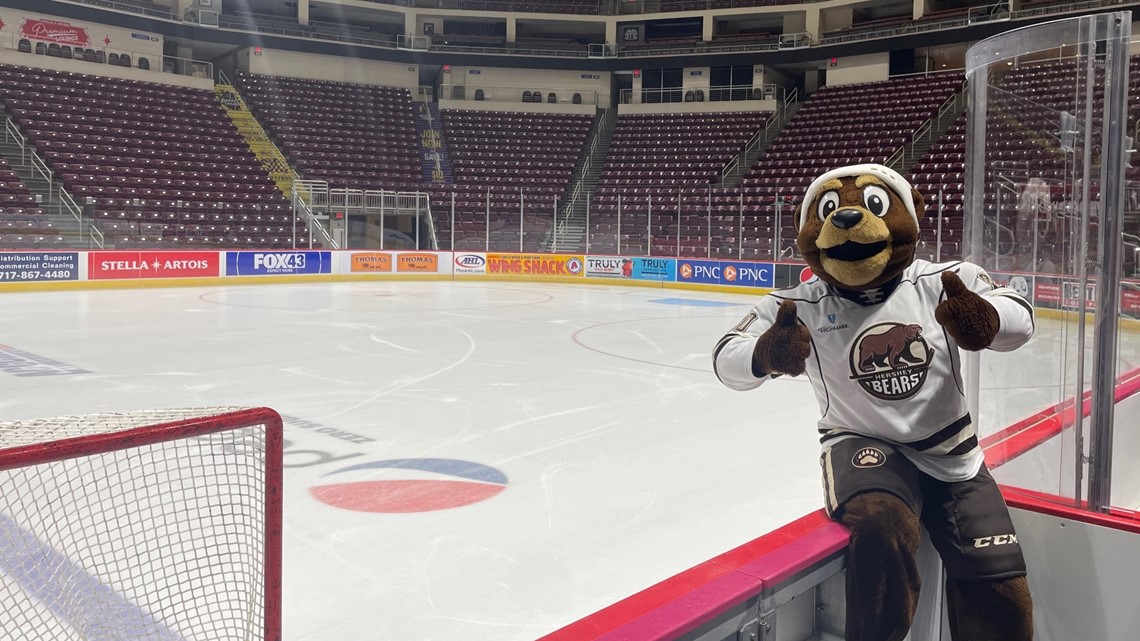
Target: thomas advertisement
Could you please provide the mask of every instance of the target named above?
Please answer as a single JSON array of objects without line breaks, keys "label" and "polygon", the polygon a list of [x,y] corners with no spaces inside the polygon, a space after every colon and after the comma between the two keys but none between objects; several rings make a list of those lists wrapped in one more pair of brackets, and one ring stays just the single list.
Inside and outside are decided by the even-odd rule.
[{"label": "thomas advertisement", "polygon": [[0,282],[78,281],[79,272],[78,252],[0,252]]},{"label": "thomas advertisement", "polygon": [[332,253],[328,251],[275,251],[271,252],[226,252],[226,275],[231,276],[266,275],[323,274],[332,273]]}]

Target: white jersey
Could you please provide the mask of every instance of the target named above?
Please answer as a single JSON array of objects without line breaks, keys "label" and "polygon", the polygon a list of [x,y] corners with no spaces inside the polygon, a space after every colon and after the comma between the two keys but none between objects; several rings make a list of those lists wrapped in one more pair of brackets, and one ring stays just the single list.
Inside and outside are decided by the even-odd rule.
[{"label": "white jersey", "polygon": [[816,278],[795,287],[770,293],[759,301],[748,316],[718,342],[713,355],[715,375],[728,387],[739,390],[755,389],[772,377],[753,370],[753,353],[757,338],[773,324],[781,301],[795,301],[798,320],[811,331],[812,349],[805,367],[820,406],[819,429],[825,446],[839,439],[862,435],[893,442],[922,471],[943,481],[964,481],[976,475],[984,458],[967,409],[957,343],[935,319],[935,309],[944,298],[941,273],[955,270],[966,287],[980,295],[995,308],[1000,318],[1000,329],[989,349],[1008,352],[1026,343],[1033,333],[1033,307],[1012,289],[996,286],[983,268],[967,262],[933,263],[917,259],[894,282],[877,289],[861,292],[840,290]]}]

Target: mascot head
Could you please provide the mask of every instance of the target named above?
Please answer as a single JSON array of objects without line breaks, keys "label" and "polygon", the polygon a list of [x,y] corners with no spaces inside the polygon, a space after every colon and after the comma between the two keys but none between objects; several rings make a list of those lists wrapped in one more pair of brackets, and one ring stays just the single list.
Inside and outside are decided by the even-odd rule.
[{"label": "mascot head", "polygon": [[861,290],[879,287],[899,275],[913,260],[919,235],[918,219],[924,208],[922,197],[900,174],[885,166],[874,164],[862,164],[833,169],[816,178],[807,189],[797,222],[797,247],[815,274],[829,284],[846,289]]}]

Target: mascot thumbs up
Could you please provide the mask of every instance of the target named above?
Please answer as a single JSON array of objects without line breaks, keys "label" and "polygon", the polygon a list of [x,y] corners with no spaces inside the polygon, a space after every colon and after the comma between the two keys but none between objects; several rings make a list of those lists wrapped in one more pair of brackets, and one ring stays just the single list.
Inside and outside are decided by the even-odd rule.
[{"label": "mascot thumbs up", "polygon": [[1024,560],[1002,495],[985,465],[962,385],[959,349],[1011,351],[1031,339],[1034,312],[1028,302],[1011,289],[997,286],[980,266],[960,261],[935,264],[914,258],[924,200],[900,174],[882,165],[864,164],[833,169],[816,178],[807,189],[797,220],[797,248],[817,277],[795,287],[767,294],[713,349],[715,375],[730,389],[751,390],[778,376],[806,374],[820,400],[821,465],[828,513],[851,530],[846,573],[846,641],[902,641],[910,628],[921,584],[915,558],[924,526],[949,575],[946,587],[951,632],[955,641],[1029,641],[1032,637],[1032,610]]}]

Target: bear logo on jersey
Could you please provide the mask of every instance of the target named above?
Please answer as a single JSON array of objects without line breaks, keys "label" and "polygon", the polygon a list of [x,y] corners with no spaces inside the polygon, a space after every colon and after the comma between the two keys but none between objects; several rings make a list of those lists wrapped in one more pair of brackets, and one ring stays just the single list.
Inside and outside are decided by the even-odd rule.
[{"label": "bear logo on jersey", "polygon": [[934,352],[923,337],[921,325],[889,322],[877,324],[867,329],[854,341],[850,356],[851,378],[859,383],[862,388],[874,397],[885,400],[902,400],[915,396],[925,381]]}]

